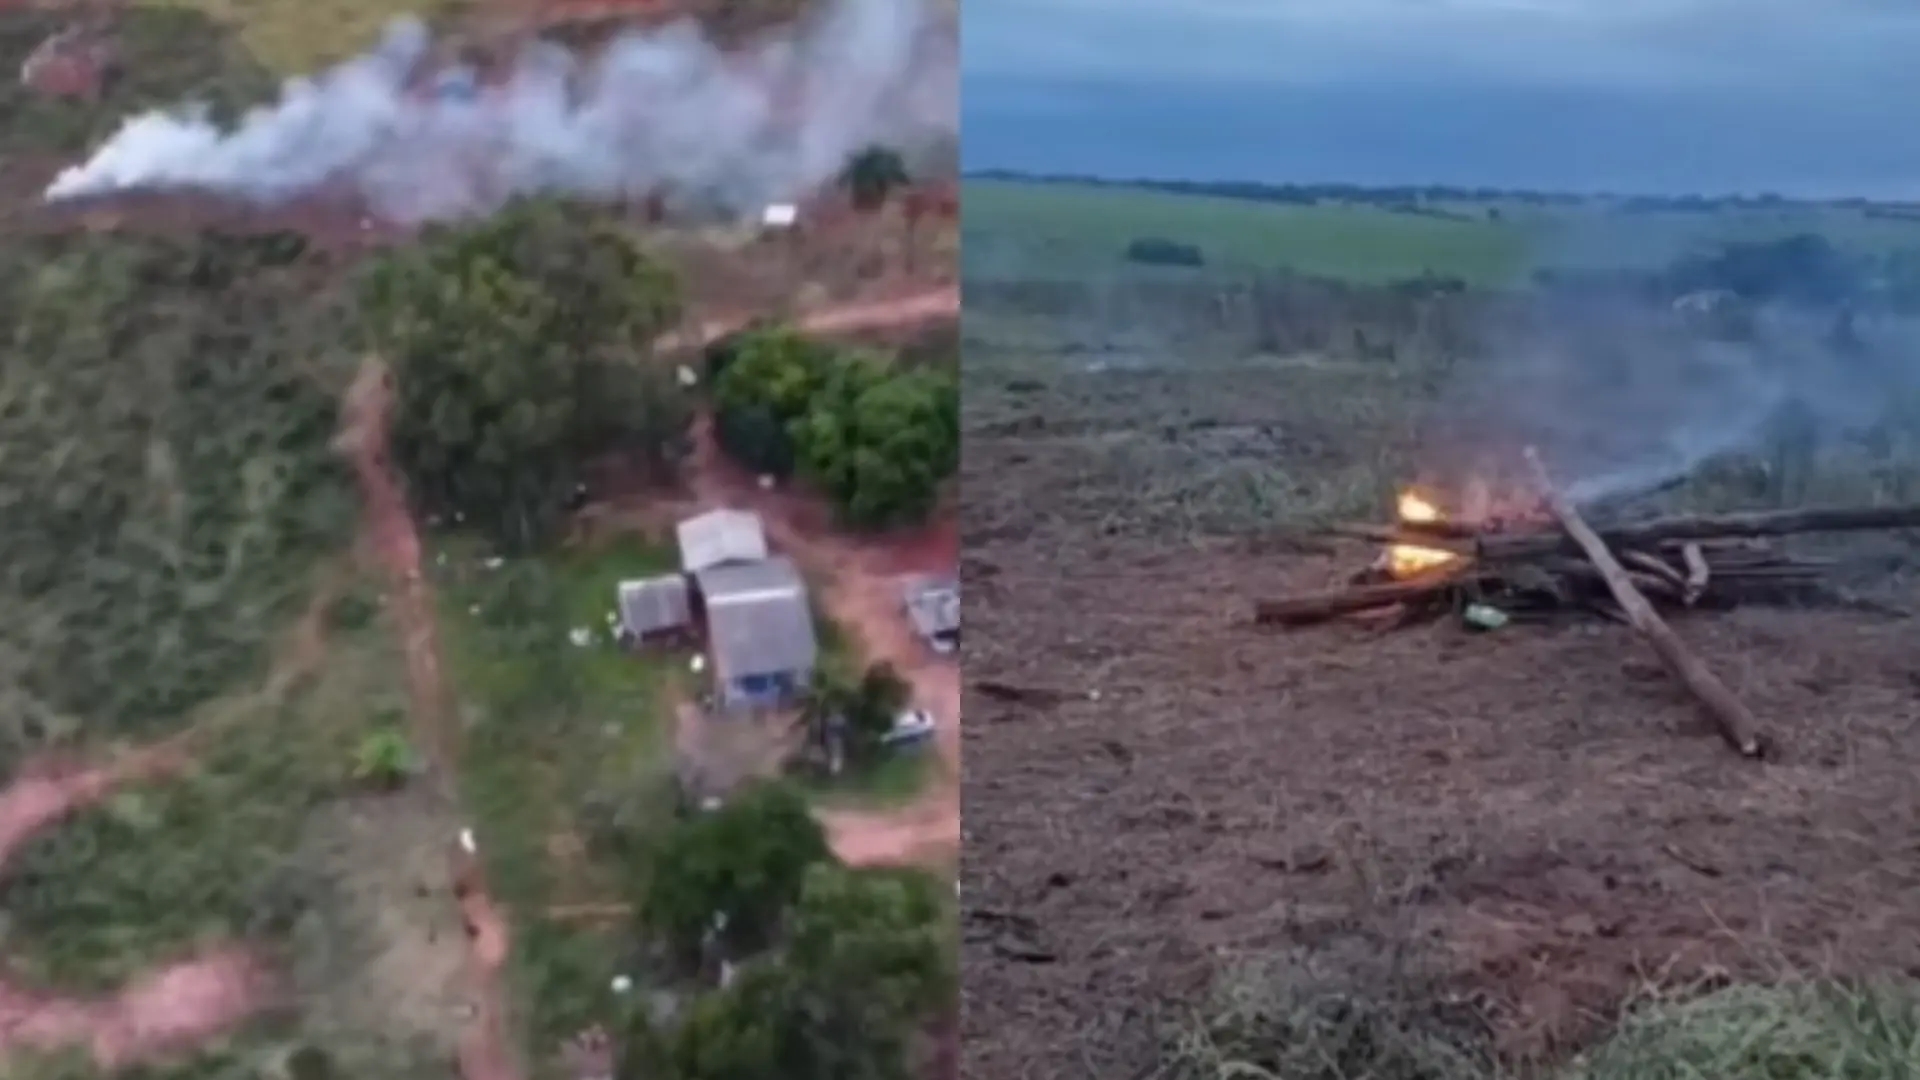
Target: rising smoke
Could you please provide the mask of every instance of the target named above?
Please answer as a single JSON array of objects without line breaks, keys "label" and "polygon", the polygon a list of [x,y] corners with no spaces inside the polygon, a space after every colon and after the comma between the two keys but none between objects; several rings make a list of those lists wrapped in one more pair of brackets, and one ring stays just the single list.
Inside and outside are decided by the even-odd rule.
[{"label": "rising smoke", "polygon": [[1791,441],[1810,454],[1843,449],[1877,427],[1908,419],[1920,388],[1920,375],[1906,359],[1917,336],[1911,323],[1889,317],[1873,321],[1853,348],[1839,348],[1831,339],[1832,313],[1762,306],[1745,341],[1712,340],[1669,311],[1563,298],[1536,298],[1529,329],[1488,328],[1489,355],[1457,369],[1441,391],[1434,412],[1447,420],[1429,438],[1446,471],[1475,475],[1508,472],[1522,443],[1538,446],[1572,499],[1585,503],[1648,491],[1688,476],[1715,459],[1774,451]]},{"label": "rising smoke", "polygon": [[50,201],[140,189],[197,189],[268,204],[289,202],[325,189],[356,194],[379,216],[406,223],[487,212],[515,194],[552,193],[598,198],[664,197],[739,212],[802,198],[834,179],[850,155],[877,142],[914,154],[952,143],[957,127],[957,67],[950,42],[943,42],[922,0],[830,0],[809,22],[741,51],[725,52],[690,21],[621,36],[587,56],[545,41],[524,50],[505,77],[490,84],[466,68],[427,72],[434,41],[418,19],[398,19],[370,51],[316,76],[288,81],[277,103],[255,109],[225,130],[194,105],[132,117],[86,162],[62,172],[45,193]]}]

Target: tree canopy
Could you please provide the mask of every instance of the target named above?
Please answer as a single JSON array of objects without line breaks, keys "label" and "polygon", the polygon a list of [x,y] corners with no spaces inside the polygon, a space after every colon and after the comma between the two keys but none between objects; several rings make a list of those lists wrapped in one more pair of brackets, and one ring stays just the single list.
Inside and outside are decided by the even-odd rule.
[{"label": "tree canopy", "polygon": [[663,837],[646,870],[639,911],[644,931],[661,937],[683,960],[697,957],[717,915],[724,918],[722,941],[735,955],[763,948],[773,940],[783,913],[797,901],[809,867],[830,858],[826,840],[804,797],[787,785],[767,784],[753,787],[717,809],[694,816]]},{"label": "tree canopy", "polygon": [[938,880],[916,870],[858,869],[823,862],[810,869],[788,919],[789,929],[782,948],[748,962],[730,986],[699,999],[679,1026],[664,1032],[638,1022],[619,1070],[623,1080],[761,1080],[774,1075],[793,1080],[908,1080],[913,1074],[915,1036],[923,1019],[952,1001],[957,985],[955,926]]},{"label": "tree canopy", "polygon": [[882,146],[870,146],[853,155],[848,161],[841,175],[841,183],[847,190],[854,206],[863,210],[873,210],[883,206],[894,191],[911,183],[912,178],[901,155],[895,150]]},{"label": "tree canopy", "polygon": [[689,413],[667,371],[634,362],[679,315],[678,286],[669,271],[651,260],[602,212],[565,203],[524,199],[482,223],[432,231],[419,243],[383,256],[364,281],[361,306],[368,342],[392,364],[398,386],[393,448],[415,497],[431,510],[459,514],[509,548],[523,548],[543,538],[559,521],[585,459],[618,450],[656,467],[670,464],[684,446]]},{"label": "tree canopy", "polygon": [[935,507],[942,485],[957,470],[959,457],[958,380],[951,369],[928,367],[906,369],[862,352],[840,350],[785,328],[766,328],[739,340],[714,386],[716,436],[724,452],[755,471],[783,477],[796,470],[832,501],[848,525],[881,528],[919,521]]}]

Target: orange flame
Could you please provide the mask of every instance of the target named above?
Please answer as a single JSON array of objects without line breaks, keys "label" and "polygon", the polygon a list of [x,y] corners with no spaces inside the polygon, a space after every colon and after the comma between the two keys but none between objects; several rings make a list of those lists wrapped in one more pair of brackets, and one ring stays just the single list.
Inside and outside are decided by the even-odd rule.
[{"label": "orange flame", "polygon": [[[1459,556],[1448,550],[1404,544],[1393,544],[1386,551],[1386,569],[1393,577],[1402,578],[1449,563]],[[1403,522],[1419,523],[1440,521],[1444,517],[1438,507],[1411,489],[1400,493],[1397,502],[1397,514]]]}]

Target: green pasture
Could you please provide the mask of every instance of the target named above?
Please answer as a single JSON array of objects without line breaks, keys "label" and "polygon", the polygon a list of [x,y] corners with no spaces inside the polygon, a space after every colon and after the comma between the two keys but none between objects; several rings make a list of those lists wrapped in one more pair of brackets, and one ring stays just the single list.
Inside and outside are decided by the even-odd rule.
[{"label": "green pasture", "polygon": [[1877,219],[1862,211],[1840,208],[1733,209],[1711,213],[1631,212],[1599,201],[1571,207],[1540,207],[1517,203],[1450,205],[1425,214],[1360,203],[1300,205],[1174,194],[1136,188],[975,179],[963,189],[970,272],[1036,277],[1075,277],[1112,270],[1131,239],[1154,237],[1199,245],[1212,267],[1248,270],[1283,270],[1357,281],[1387,281],[1432,273],[1484,284],[1511,281],[1542,268],[1635,268],[1662,265],[1684,251],[1739,240],[1764,240],[1815,231],[1864,252],[1920,245],[1920,221]]}]

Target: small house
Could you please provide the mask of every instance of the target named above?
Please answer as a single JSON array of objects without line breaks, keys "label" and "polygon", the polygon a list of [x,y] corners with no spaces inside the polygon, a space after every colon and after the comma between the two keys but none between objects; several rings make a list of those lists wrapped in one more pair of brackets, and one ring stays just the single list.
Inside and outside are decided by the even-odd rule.
[{"label": "small house", "polygon": [[773,707],[789,703],[809,685],[818,659],[819,646],[805,582],[791,561],[781,556],[758,561],[711,567],[694,575],[704,613],[718,701],[725,708]]},{"label": "small house", "polygon": [[768,559],[769,549],[763,525],[758,515],[747,511],[718,509],[681,521],[676,528],[683,572],[696,575],[709,569],[735,563],[750,563]]},{"label": "small house", "polygon": [[905,582],[904,594],[905,610],[916,633],[936,652],[946,654],[956,651],[960,641],[960,604],[959,583],[954,577],[912,577]]},{"label": "small house", "polygon": [[617,585],[617,607],[621,637],[624,642],[634,644],[683,635],[691,630],[693,620],[687,579],[681,574],[670,574],[621,582]]}]

